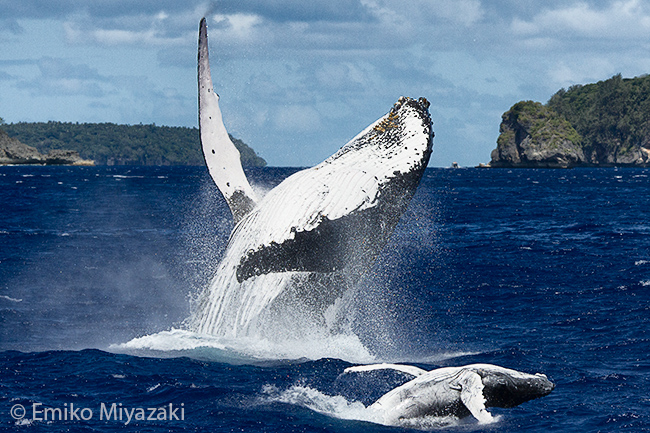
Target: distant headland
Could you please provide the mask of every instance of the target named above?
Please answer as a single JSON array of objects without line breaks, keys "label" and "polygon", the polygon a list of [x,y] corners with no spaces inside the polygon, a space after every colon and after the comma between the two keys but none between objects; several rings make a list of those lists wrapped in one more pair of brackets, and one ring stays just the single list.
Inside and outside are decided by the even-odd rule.
[{"label": "distant headland", "polygon": [[[62,122],[20,123],[0,124],[0,164],[26,164],[103,165],[204,165],[198,128],[158,126],[154,125],[122,125],[110,123],[76,123]],[[247,166],[261,167],[266,165],[266,161],[257,155],[254,150],[240,140],[230,136],[241,155],[242,165]]]},{"label": "distant headland", "polygon": [[94,161],[81,158],[77,151],[61,149],[52,149],[47,154],[43,154],[33,147],[20,142],[18,139],[10,137],[4,130],[0,129],[0,165],[28,164],[41,165],[95,165]]},{"label": "distant headland", "polygon": [[603,167],[621,166],[650,167],[650,75],[625,80],[618,74],[607,80],[592,84],[571,86],[568,90],[562,89],[553,95],[545,105],[531,101],[522,101],[515,104],[503,116],[496,148],[491,152],[491,162],[486,167],[539,168]]}]

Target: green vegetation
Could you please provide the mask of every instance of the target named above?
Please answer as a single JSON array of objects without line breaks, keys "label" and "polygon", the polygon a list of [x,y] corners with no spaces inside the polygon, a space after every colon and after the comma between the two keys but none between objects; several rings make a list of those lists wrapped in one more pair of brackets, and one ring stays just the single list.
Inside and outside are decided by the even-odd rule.
[{"label": "green vegetation", "polygon": [[[34,147],[44,154],[54,149],[65,149],[78,151],[82,158],[94,160],[99,165],[204,165],[200,143],[198,128],[172,127],[149,125],[121,125],[109,123],[65,123],[61,122],[31,123],[19,122],[21,123],[3,124],[2,128],[11,136],[26,144]],[[233,142],[240,152],[243,166],[265,166],[266,162],[242,141],[231,136]]]},{"label": "green vegetation", "polygon": [[598,160],[607,154],[614,155],[618,154],[623,155],[640,146],[650,147],[650,76],[643,76],[631,79],[624,79],[618,74],[607,80],[593,84],[572,86],[568,90],[562,89],[552,96],[547,105],[566,118],[585,139],[583,144],[590,152],[595,152]]},{"label": "green vegetation", "polygon": [[[580,144],[582,138],[569,122],[556,112],[548,107],[538,102],[530,101],[521,101],[516,104],[505,114],[509,119],[512,124],[517,124],[530,135],[531,140],[534,144],[539,145],[544,144],[551,147],[558,147],[560,143],[567,140],[574,144]],[[497,142],[503,141],[504,143],[514,138],[515,131],[509,129],[504,131],[499,137]]]},{"label": "green vegetation", "polygon": [[592,84],[571,86],[568,90],[562,89],[552,96],[546,105],[531,101],[523,101],[516,104],[502,116],[501,133],[497,140],[497,147],[492,155],[491,166],[650,166],[650,75],[625,80],[618,74],[609,79]]}]

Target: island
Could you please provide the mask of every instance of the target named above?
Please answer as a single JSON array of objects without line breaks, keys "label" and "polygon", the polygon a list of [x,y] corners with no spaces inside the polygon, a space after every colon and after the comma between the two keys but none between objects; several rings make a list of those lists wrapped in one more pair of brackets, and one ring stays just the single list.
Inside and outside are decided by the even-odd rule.
[{"label": "island", "polygon": [[532,101],[521,101],[515,104],[503,115],[496,149],[492,150],[490,163],[480,165],[486,167],[533,168],[611,167],[615,166],[650,167],[650,75],[627,79],[618,74],[607,80],[592,84],[574,86],[556,92],[546,104]]},{"label": "island", "polygon": [[[12,160],[5,150],[4,159],[0,149],[0,164],[52,164],[62,160],[65,154],[78,155],[80,160],[87,161],[91,160],[98,165],[204,165],[198,128],[159,126],[153,124],[125,125],[109,123],[78,123],[49,121],[32,123],[24,122],[0,124],[0,131],[4,138],[2,143],[10,143],[11,152],[19,152],[21,163],[12,157],[14,162],[2,162]],[[253,149],[240,140],[231,136],[232,141],[240,152],[242,165],[252,167],[263,167],[267,163]],[[62,162],[66,164],[74,164],[74,162]],[[36,154],[42,154],[40,160]],[[18,147],[16,141],[23,145]]]},{"label": "island", "polygon": [[43,165],[94,165],[94,161],[81,158],[77,151],[62,149],[56,149],[50,150],[47,154],[43,154],[33,147],[29,146],[14,138],[10,137],[4,130],[0,129],[0,165],[32,164]]}]

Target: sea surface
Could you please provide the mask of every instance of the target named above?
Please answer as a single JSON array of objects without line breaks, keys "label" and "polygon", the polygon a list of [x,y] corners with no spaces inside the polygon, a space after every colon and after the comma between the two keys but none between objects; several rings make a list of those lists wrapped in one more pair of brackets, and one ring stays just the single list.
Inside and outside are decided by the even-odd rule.
[{"label": "sea surface", "polygon": [[[233,225],[228,210],[203,167],[0,167],[0,430],[23,432],[191,431],[240,432],[394,432],[415,430],[374,424],[364,407],[407,379],[398,373],[342,374],[347,366],[384,361],[412,364],[427,369],[476,363],[490,363],[531,373],[544,372],[557,386],[549,396],[509,409],[490,408],[498,421],[485,426],[472,419],[424,419],[410,428],[451,432],[650,431],[650,169],[509,170],[505,169],[428,169],[412,202],[390,242],[369,273],[362,278],[350,310],[351,333],[322,340],[292,341],[282,348],[260,341],[229,342],[193,334],[184,326],[197,295],[211,281]],[[267,190],[297,169],[265,168],[248,172],[257,189]]]}]

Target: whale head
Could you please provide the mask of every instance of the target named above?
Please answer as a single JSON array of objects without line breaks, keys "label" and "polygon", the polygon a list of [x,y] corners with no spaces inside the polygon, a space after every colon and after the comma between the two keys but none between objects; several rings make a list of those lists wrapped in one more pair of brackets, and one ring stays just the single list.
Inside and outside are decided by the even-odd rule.
[{"label": "whale head", "polygon": [[[347,163],[348,159],[359,157],[364,159],[363,165],[373,168],[373,174],[388,181],[396,178],[400,174],[419,172],[427,165],[432,151],[432,140],[434,135],[430,116],[428,110],[430,104],[426,98],[421,97],[417,99],[401,96],[388,113],[367,127],[337,152],[320,165],[326,165],[334,162]],[[357,154],[352,157],[350,153]]]},{"label": "whale head", "polygon": [[531,400],[546,396],[552,392],[555,386],[545,375],[540,373],[534,374],[529,374],[507,369],[501,368],[502,371],[492,371],[481,374],[484,387],[483,393],[486,400],[486,407],[494,407],[511,408]]}]

